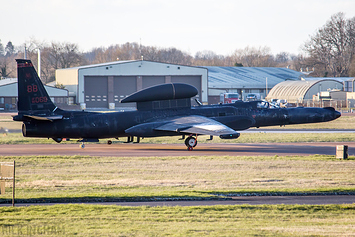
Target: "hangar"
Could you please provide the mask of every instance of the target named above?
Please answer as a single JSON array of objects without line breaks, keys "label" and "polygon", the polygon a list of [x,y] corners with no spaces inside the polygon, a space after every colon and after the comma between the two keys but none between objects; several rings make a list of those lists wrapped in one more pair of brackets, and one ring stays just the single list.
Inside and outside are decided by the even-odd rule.
[{"label": "hangar", "polygon": [[[15,110],[17,109],[18,87],[17,82],[17,78],[8,78],[6,79],[0,80],[0,110],[10,111]],[[58,105],[64,106],[69,103],[68,102],[68,91],[64,89],[61,89],[45,85],[44,86],[48,93],[54,103]]]},{"label": "hangar", "polygon": [[139,90],[158,84],[177,82],[186,83],[195,86],[198,90],[197,98],[204,104],[208,104],[207,69],[199,67],[177,65],[164,63],[140,60],[132,60],[128,61],[118,61],[106,63],[56,70],[56,82],[63,85],[69,90],[70,96],[75,96],[75,102],[85,108],[102,108],[129,107],[134,107],[135,103],[120,104],[120,101],[129,95]]},{"label": "hangar", "polygon": [[322,91],[343,90],[343,82],[339,80],[333,79],[321,78],[323,79],[315,78],[308,78],[307,80],[291,81],[285,81],[278,84],[271,89],[267,97],[267,100],[276,99],[281,99],[286,100],[290,103],[303,103],[306,101],[313,100],[314,95],[319,95]]},{"label": "hangar", "polygon": [[301,78],[307,76],[303,73],[286,68],[258,67],[228,67],[206,66],[208,70],[209,100],[210,104],[219,102],[219,94],[226,92],[237,92],[245,100],[248,93],[259,93],[262,99],[264,99],[270,90],[277,84],[286,80],[294,80],[299,81]]}]

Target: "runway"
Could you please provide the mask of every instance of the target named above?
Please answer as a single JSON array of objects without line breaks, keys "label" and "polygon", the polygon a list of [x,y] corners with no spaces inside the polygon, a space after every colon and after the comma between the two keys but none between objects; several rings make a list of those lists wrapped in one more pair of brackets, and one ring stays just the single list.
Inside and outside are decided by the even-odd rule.
[{"label": "runway", "polygon": [[348,145],[348,152],[349,156],[355,156],[355,142],[325,142],[321,143],[250,143],[246,144],[228,143],[200,144],[192,151],[187,151],[185,144],[128,144],[118,143],[110,145],[104,144],[91,144],[87,143],[84,149],[79,148],[79,144],[29,144],[7,145],[0,145],[0,155],[5,156],[43,155],[58,155],[69,156],[73,155],[96,156],[103,156],[126,157],[139,156],[143,157],[156,156],[160,157],[165,156],[252,156],[296,156],[294,155],[302,156],[318,154],[321,155],[336,155],[336,145]]}]

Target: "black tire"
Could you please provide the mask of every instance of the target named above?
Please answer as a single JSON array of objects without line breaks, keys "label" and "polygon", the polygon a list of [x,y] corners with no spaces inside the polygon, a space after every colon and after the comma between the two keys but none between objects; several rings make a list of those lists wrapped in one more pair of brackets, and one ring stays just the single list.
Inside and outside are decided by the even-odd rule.
[{"label": "black tire", "polygon": [[197,143],[197,141],[195,137],[188,137],[185,141],[185,145],[188,147],[196,147]]}]

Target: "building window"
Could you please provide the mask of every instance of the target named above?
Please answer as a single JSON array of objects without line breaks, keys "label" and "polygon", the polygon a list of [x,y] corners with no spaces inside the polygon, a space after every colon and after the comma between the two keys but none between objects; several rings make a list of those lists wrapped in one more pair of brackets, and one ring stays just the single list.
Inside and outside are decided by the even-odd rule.
[{"label": "building window", "polygon": [[259,92],[260,93],[264,93],[264,89],[260,89]]},{"label": "building window", "polygon": [[4,97],[0,97],[0,104],[4,104]]}]

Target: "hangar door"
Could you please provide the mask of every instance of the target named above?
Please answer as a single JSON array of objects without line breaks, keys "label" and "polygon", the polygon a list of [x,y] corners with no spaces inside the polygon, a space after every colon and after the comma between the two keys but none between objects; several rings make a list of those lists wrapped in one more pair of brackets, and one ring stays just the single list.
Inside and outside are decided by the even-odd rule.
[{"label": "hangar door", "polygon": [[176,83],[183,83],[191,85],[197,88],[198,92],[198,94],[194,97],[193,96],[192,101],[191,99],[192,105],[197,105],[194,98],[195,98],[199,99],[201,102],[201,90],[202,86],[201,85],[201,80],[202,82],[201,76],[171,76],[171,82]]},{"label": "hangar door", "polygon": [[103,107],[107,108],[108,106],[108,80],[107,76],[86,76],[85,75],[84,80],[85,102],[87,107],[90,108],[98,108]]},{"label": "hangar door", "polygon": [[164,84],[165,82],[165,76],[143,76],[142,79],[142,89],[143,89],[156,85],[160,84]]},{"label": "hangar door", "polygon": [[120,99],[121,100],[125,98],[129,95],[137,91],[137,81],[136,76],[116,76],[112,78],[114,79],[113,83],[114,87],[113,92],[114,102],[116,107],[134,107],[136,103],[120,103]]}]

